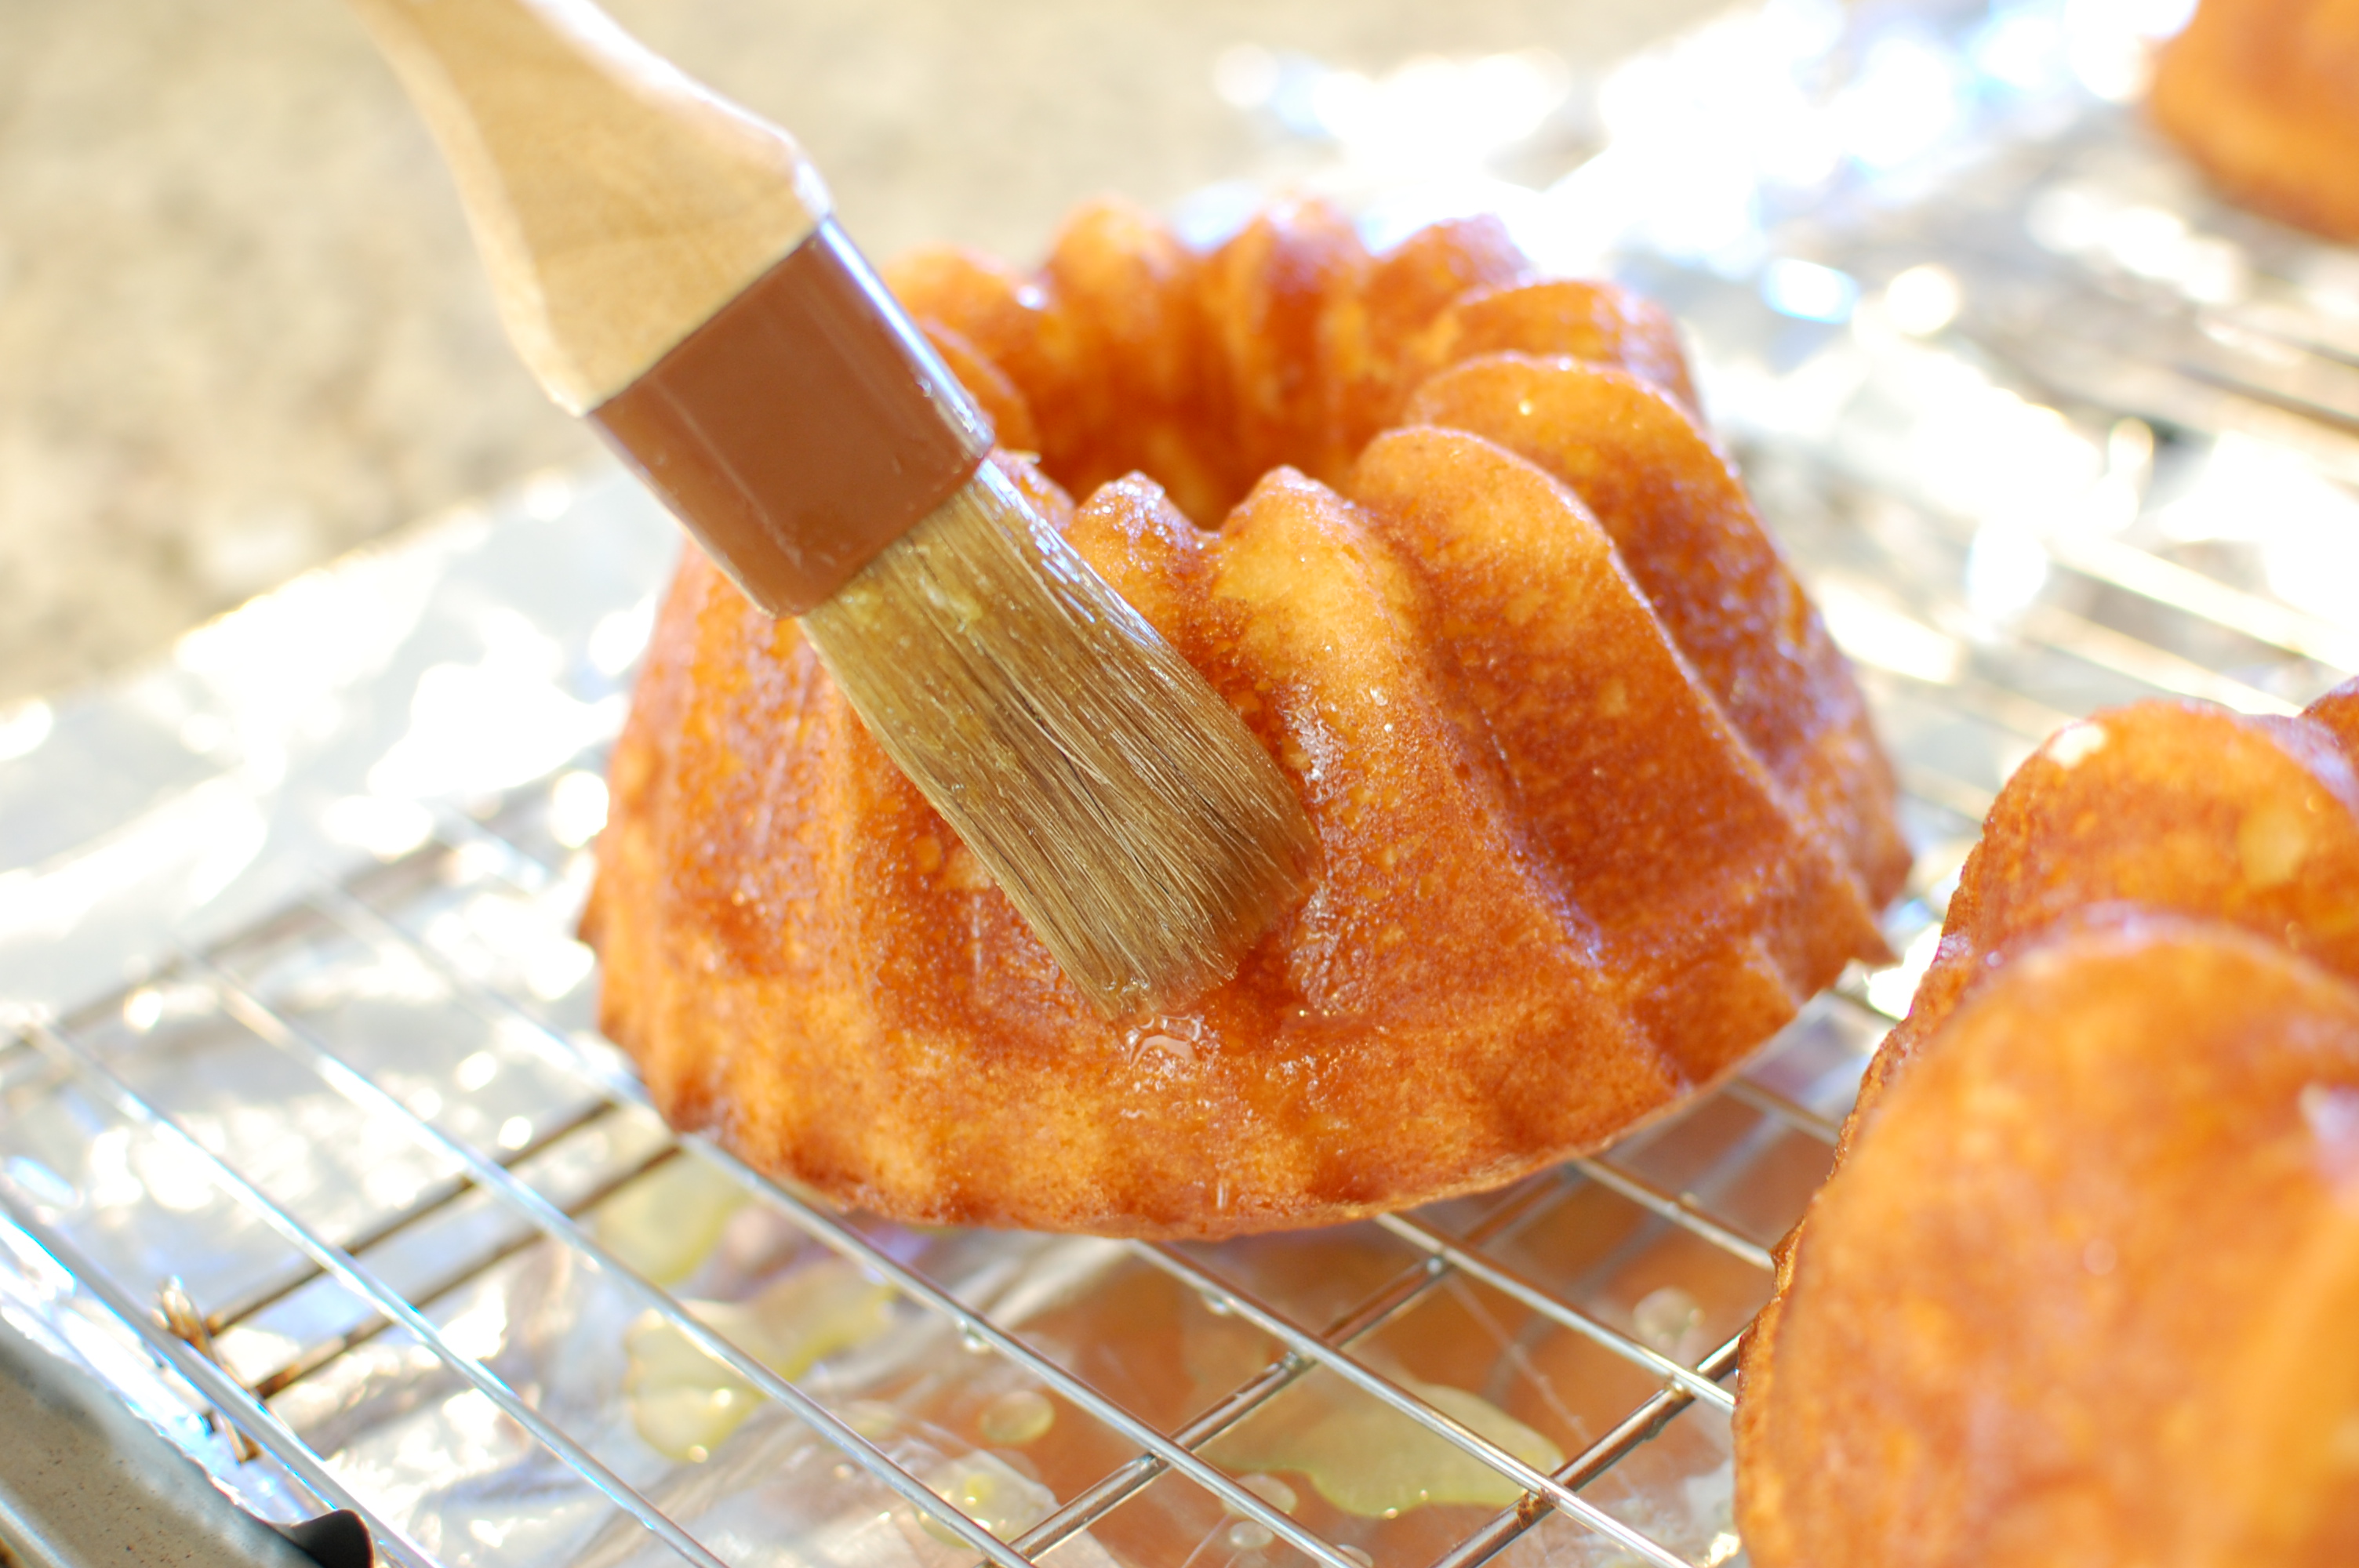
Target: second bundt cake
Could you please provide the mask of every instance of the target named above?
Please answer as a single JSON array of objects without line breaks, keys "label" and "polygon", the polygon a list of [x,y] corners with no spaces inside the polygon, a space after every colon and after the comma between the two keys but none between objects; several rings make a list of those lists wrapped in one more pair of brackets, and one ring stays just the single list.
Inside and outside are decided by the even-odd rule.
[{"label": "second bundt cake", "polygon": [[1737,1424],[1739,1529],[1759,1568],[1852,1562],[1910,1568],[2045,1568],[2095,1562],[2218,1568],[2250,1563],[2359,1561],[2359,1357],[2348,1350],[2359,1292],[2359,681],[2291,719],[2249,718],[2198,704],[2158,700],[2096,715],[2058,732],[2002,791],[1951,903],[1936,961],[1869,1069],[1836,1172],[1781,1251],[1777,1294],[1747,1338]]},{"label": "second bundt cake", "polygon": [[928,253],[888,276],[999,428],[1002,463],[1089,560],[1232,701],[1297,785],[1318,831],[1322,866],[1310,899],[1185,1013],[1106,1023],[1066,980],[954,838],[870,741],[792,626],[767,621],[692,552],[666,600],[612,773],[613,807],[586,927],[606,964],[602,1017],[675,1124],[708,1131],[756,1165],[898,1217],[1146,1235],[1211,1235],[1336,1220],[1495,1183],[1608,1140],[1725,1074],[1850,959],[1882,951],[1874,915],[1906,870],[1886,768],[1849,674],[1723,460],[1699,428],[1675,339],[1659,312],[1612,287],[1537,279],[1494,222],[1442,225],[1375,257],[1324,208],[1277,208],[1206,254],[1126,208],[1085,209],[1033,277],[957,253]]},{"label": "second bundt cake", "polygon": [[1740,1531],[1760,1568],[1850,1563],[1889,1568],[2070,1568],[2098,1563],[2188,1568],[2359,1561],[2359,986],[2230,925],[2115,912],[2022,954],[1960,1006],[1814,1205],[1778,1314],[1755,1329],[1740,1407]]},{"label": "second bundt cake", "polygon": [[1948,910],[1940,946],[1905,1019],[1878,1050],[1864,1079],[1846,1139],[1874,1119],[1884,1092],[1969,991],[2038,934],[2092,911],[2122,905],[2230,922],[2359,981],[2359,682],[2331,692],[2299,718],[2249,717],[2200,702],[2155,700],[2101,713],[2061,730],[2019,768],[1995,803]]}]

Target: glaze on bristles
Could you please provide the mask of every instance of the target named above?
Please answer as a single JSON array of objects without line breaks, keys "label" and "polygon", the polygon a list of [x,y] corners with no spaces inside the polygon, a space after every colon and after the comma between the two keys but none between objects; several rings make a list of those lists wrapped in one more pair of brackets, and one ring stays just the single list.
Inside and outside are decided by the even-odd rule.
[{"label": "glaze on bristles", "polygon": [[1310,825],[1291,786],[1238,717],[1191,666],[1030,511],[1008,479],[986,462],[973,481],[800,622],[869,730],[980,860],[1068,975],[1109,1018],[1177,1006],[1233,973],[1245,950],[1302,891],[1316,848]]}]

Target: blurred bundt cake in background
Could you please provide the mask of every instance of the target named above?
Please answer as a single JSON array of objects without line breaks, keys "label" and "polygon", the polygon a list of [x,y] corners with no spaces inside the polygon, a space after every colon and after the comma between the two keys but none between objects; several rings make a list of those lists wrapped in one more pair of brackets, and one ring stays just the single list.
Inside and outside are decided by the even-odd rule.
[{"label": "blurred bundt cake in background", "polygon": [[2359,0],[2202,0],[2188,26],[2161,53],[2149,97],[2149,109],[2159,126],[2235,201],[2330,237],[2359,242]]}]

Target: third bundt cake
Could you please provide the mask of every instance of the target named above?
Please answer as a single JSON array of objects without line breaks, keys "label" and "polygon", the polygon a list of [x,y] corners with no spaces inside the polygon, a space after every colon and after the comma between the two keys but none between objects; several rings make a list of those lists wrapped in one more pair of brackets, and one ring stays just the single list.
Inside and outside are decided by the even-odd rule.
[{"label": "third bundt cake", "polygon": [[2149,101],[2155,120],[2232,198],[2292,223],[2345,241],[2359,240],[2359,0],[2203,0],[2186,29],[2161,52]]},{"label": "third bundt cake", "polygon": [[1185,1013],[1107,1022],[1091,1011],[938,818],[867,739],[793,627],[762,618],[700,557],[686,560],[662,612],[612,773],[614,806],[586,926],[606,963],[602,1016],[676,1125],[706,1130],[759,1167],[901,1217],[1136,1234],[1212,1235],[1340,1219],[1495,1183],[1607,1140],[1725,1074],[1850,959],[1882,950],[1874,917],[1906,870],[1884,764],[1850,676],[1693,412],[1676,339],[1658,311],[1614,287],[1537,279],[1495,222],[1441,225],[1374,257],[1322,207],[1279,207],[1206,254],[1131,210],[1101,205],[1077,216],[1033,277],[952,251],[913,257],[889,278],[997,424],[1004,464],[1094,566],[1233,702],[1302,793],[1323,858],[1310,899]]},{"label": "third bundt cake", "polygon": [[2102,714],[2058,732],[2004,789],[1951,906],[1937,960],[1868,1073],[1836,1173],[1781,1251],[1777,1293],[1747,1340],[1738,1417],[1739,1529],[1759,1568],[1850,1562],[1913,1568],[2029,1568],[2103,1562],[2187,1568],[2359,1559],[2359,682],[2293,719],[2252,719],[2194,704],[2158,701]]}]

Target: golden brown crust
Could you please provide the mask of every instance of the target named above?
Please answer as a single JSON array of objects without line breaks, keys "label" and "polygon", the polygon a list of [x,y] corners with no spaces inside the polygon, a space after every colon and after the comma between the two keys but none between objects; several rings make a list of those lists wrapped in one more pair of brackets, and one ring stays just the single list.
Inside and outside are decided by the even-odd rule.
[{"label": "golden brown crust", "polygon": [[[1696,676],[1614,536],[1546,473],[1468,432],[1413,426],[1380,436],[1362,455],[1344,488],[1423,581],[1430,645],[1470,712],[1456,727],[1486,741],[1516,808],[1525,844],[1596,927],[1603,961],[1649,1033],[1701,1079],[1710,1079],[1780,1023],[1850,957],[1881,946],[1836,836],[1812,834],[1789,813],[1772,777]],[[1534,524],[1563,507],[1560,523]]]},{"label": "golden brown crust", "polygon": [[2295,224],[2343,240],[2359,239],[2359,0],[2205,0],[2188,27],[2161,54],[2148,103],[2157,123],[2234,200]]},{"label": "golden brown crust", "polygon": [[1411,354],[1424,374],[1485,355],[1505,352],[1548,358],[1567,358],[1623,368],[1646,384],[1659,388],[1691,413],[1699,408],[1673,319],[1658,303],[1606,281],[1551,278],[1478,290],[1461,297],[1413,341]]},{"label": "golden brown crust", "polygon": [[[1186,1015],[1108,1025],[1092,1012],[944,827],[866,738],[794,631],[766,622],[693,555],[667,602],[623,739],[589,930],[608,962],[601,1016],[676,1125],[710,1131],[757,1166],[903,1218],[1153,1235],[1211,1235],[1336,1220],[1490,1184],[1608,1140],[1727,1072],[1852,957],[1881,951],[1872,914],[1896,868],[1865,868],[1753,748],[1635,579],[1614,535],[1550,468],[1463,430],[1403,427],[1355,450],[1359,424],[1398,422],[1423,341],[1462,294],[1523,287],[1522,263],[1492,225],[1457,225],[1373,258],[1332,214],[1304,207],[1278,212],[1203,257],[1125,209],[1084,211],[1035,278],[941,251],[892,271],[928,330],[997,373],[991,394],[1034,424],[1048,473],[1103,483],[1078,511],[1027,461],[1001,457],[1078,547],[1235,706],[1297,784],[1321,838],[1322,877],[1311,898]],[[1666,492],[1705,492],[1756,532],[1727,470],[1679,404],[1614,371],[1685,436],[1627,448]],[[1798,724],[1856,711],[1857,694],[1839,662],[1788,680]],[[1723,589],[1767,635],[1809,615],[1759,572]],[[1204,506],[1243,495],[1217,534],[1201,531],[1137,467],[1177,475]],[[1607,373],[1566,358],[1542,379]],[[1269,470],[1241,481],[1244,449]]]},{"label": "golden brown crust", "polygon": [[2114,903],[2226,920],[2359,979],[2359,783],[2343,718],[2359,706],[2359,684],[2354,682],[2296,720],[2241,716],[2206,704],[2157,700],[2101,713],[2066,729],[2021,766],[1999,795],[1950,904],[1939,949],[1907,1016],[1872,1059],[1846,1133],[1847,1143],[1875,1117],[1882,1095],[1967,992],[2046,927]]},{"label": "golden brown crust", "polygon": [[[1614,540],[1623,560],[1686,658],[1799,811],[1843,846],[1868,902],[1879,909],[1898,891],[1911,860],[1894,816],[1895,780],[1842,655],[1761,523],[1734,472],[1666,383],[1651,383],[1630,366],[1587,365],[1565,374],[1576,362],[1506,350],[1466,360],[1428,380],[1408,402],[1403,418],[1473,431],[1531,460],[1579,493]],[[1539,312],[1537,332],[1555,341],[1553,312]]]},{"label": "golden brown crust", "polygon": [[[2359,1184],[2344,1183],[2327,1204],[2312,1187],[2260,1182],[2304,1086],[2359,1083],[2359,1035],[2334,1034],[2359,1013],[2359,681],[2292,719],[2250,719],[2197,704],[2152,700],[2060,730],[2004,788],[1951,902],[1938,956],[1909,1011],[1871,1063],[1833,1178],[1779,1250],[1777,1288],[1746,1342],[1738,1421],[1739,1527],[1762,1568],[1845,1561],[1900,1564],[2340,1561],[2359,1537],[2359,1466],[2326,1463],[2346,1434],[2359,1455],[2359,1357],[2319,1346],[2315,1325],[2359,1312]],[[2097,1271],[2054,1263],[2040,1247],[2073,1226],[2104,1243]],[[2347,1100],[2348,1175],[2359,1180],[2359,1088]],[[2331,1422],[2308,1390],[2342,1390]],[[2266,1076],[2288,1061],[2313,1077]]]},{"label": "golden brown crust", "polygon": [[2057,1568],[2096,1562],[2219,1568],[2260,1562],[2343,1562],[2359,1535],[2359,1492],[2342,1433],[2359,1420],[2359,1360],[2347,1348],[2359,1303],[2359,989],[2235,928],[2137,914],[2039,947],[1965,1002],[1815,1203],[1775,1321],[1756,1331],[1740,1411],[1741,1531],[1761,1568],[1851,1562],[1887,1568]]}]

